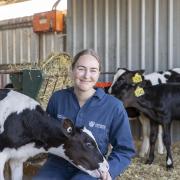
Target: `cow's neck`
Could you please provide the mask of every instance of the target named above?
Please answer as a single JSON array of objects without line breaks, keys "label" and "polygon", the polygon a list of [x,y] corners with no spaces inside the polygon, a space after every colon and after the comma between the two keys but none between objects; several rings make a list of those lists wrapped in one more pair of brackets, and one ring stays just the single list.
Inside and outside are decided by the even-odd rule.
[{"label": "cow's neck", "polygon": [[[63,135],[63,130],[61,129],[61,125],[62,126],[60,121],[47,116],[44,116],[45,119],[41,121],[41,126],[39,127],[38,128],[33,135],[35,136],[35,139],[40,140],[36,142],[37,146],[42,146],[46,149],[48,149],[50,147],[56,147],[64,143],[64,142],[66,138],[64,134]],[[45,120],[46,118],[48,119],[47,121]],[[51,123],[48,122],[52,121],[51,122]],[[47,133],[48,130],[48,135]],[[34,125],[36,125],[35,123]]]},{"label": "cow's neck", "polygon": [[155,119],[153,118],[157,116],[153,108],[152,107],[148,107],[147,109],[147,104],[143,104],[141,101],[137,101],[131,106],[137,109],[141,112],[142,112],[150,118],[153,119]]},{"label": "cow's neck", "polygon": [[57,146],[63,144],[66,139],[66,137],[62,131],[60,127],[61,126],[59,122],[57,125],[59,126],[57,128],[53,128],[49,129],[47,139],[48,137],[47,141],[49,145],[50,144],[52,146]]}]

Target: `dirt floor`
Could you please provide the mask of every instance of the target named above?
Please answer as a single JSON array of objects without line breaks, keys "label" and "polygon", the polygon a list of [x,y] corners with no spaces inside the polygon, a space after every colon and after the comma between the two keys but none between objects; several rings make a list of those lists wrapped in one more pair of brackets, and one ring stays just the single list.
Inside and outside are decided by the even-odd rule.
[{"label": "dirt floor", "polygon": [[[132,163],[129,167],[121,176],[116,179],[119,180],[180,180],[180,142],[176,142],[178,143],[173,144],[172,148],[174,163],[174,169],[170,171],[167,171],[165,166],[166,162],[165,163],[166,156],[166,152],[162,155],[157,154],[157,151],[155,154],[155,159],[152,165],[145,165],[144,163],[146,159],[147,158],[143,158],[135,157],[132,162]],[[32,175],[34,175],[37,171],[40,166],[36,163],[42,158],[38,158],[36,159],[28,162],[24,164],[24,175],[23,180],[31,180]],[[9,169],[7,165],[6,164],[6,169],[5,173],[6,177],[6,180],[10,180],[9,175]]]},{"label": "dirt floor", "polygon": [[119,180],[180,180],[180,142],[176,142],[178,143],[173,144],[172,148],[174,164],[174,169],[170,171],[167,171],[166,168],[166,153],[165,153],[162,155],[161,155],[156,152],[154,161],[152,165],[147,165],[143,163],[146,161],[146,158],[142,158],[136,157],[133,159],[132,163],[129,167],[118,179]]}]

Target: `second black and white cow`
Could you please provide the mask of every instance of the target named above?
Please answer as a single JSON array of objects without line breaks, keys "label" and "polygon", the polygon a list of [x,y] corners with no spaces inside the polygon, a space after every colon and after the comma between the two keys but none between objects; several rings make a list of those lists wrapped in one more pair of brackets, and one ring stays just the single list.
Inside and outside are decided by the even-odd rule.
[{"label": "second black and white cow", "polygon": [[23,175],[23,163],[30,157],[32,157],[40,153],[45,153],[49,152],[64,158],[78,168],[97,178],[100,178],[102,173],[108,171],[108,164],[107,162],[99,150],[95,140],[91,132],[85,128],[79,128],[74,126],[71,120],[65,119],[58,120],[50,117],[40,106],[38,102],[29,97],[15,91],[6,89],[1,89],[0,92],[0,180],[4,180],[4,176],[3,173],[5,162],[9,160],[11,170],[12,180],[21,180]]},{"label": "second black and white cow", "polygon": [[122,88],[121,86],[118,92],[113,94],[124,102],[125,107],[133,107],[144,113],[150,120],[150,150],[149,157],[145,163],[151,164],[153,162],[154,158],[155,143],[157,138],[159,123],[163,128],[163,142],[166,148],[167,153],[166,160],[166,165],[167,169],[173,168],[173,160],[171,152],[171,124],[173,119],[180,120],[180,84],[163,84],[147,87],[143,85],[143,83],[136,84],[132,84],[124,83]]},{"label": "second black and white cow", "polygon": [[111,93],[113,88],[113,90],[114,92],[119,90],[119,87],[123,87],[121,86],[125,83],[134,84],[136,84],[143,81],[147,88],[149,86],[154,86],[154,85],[170,83],[175,82],[180,82],[180,68],[175,68],[171,70],[155,72],[149,74],[145,74],[145,71],[143,70],[136,70],[132,71],[125,68],[118,68],[118,69],[115,75],[111,86],[109,89],[109,93]]},{"label": "second black and white cow", "polygon": [[[160,84],[163,84],[175,82],[180,82],[180,68],[175,68],[171,70],[158,72],[154,72],[149,74],[144,74],[144,70],[137,70],[131,71],[127,69],[123,68],[119,68],[116,73],[114,77],[114,79],[112,85],[109,90],[109,93],[114,93],[118,94],[119,89],[123,86],[124,82],[129,84],[134,85],[140,82],[143,82],[146,87],[152,86]],[[146,115],[141,112],[138,113],[136,109],[128,108],[126,108],[129,117],[131,118],[137,116],[138,116],[139,119],[142,125],[143,140],[139,154],[140,157],[144,157],[149,151],[149,145],[150,127],[150,123],[149,119]],[[164,149],[163,145],[162,136],[162,128],[163,127],[159,126],[158,137],[158,152],[163,155],[163,149]]]}]

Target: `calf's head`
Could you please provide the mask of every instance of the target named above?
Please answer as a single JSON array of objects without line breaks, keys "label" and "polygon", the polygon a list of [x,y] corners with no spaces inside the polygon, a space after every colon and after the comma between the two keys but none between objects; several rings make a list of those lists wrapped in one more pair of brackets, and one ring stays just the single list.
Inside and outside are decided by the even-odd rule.
[{"label": "calf's head", "polygon": [[119,89],[123,87],[124,89],[124,86],[129,84],[131,85],[136,84],[144,80],[144,75],[143,77],[144,70],[139,70],[131,71],[127,69],[123,68],[119,68],[114,76],[113,82],[110,88],[109,89],[109,93],[112,94],[118,94],[119,90]]},{"label": "calf's head", "polygon": [[107,172],[109,168],[108,164],[106,160],[101,153],[96,142],[94,137],[91,132],[84,127],[83,128],[75,127],[72,122],[72,121],[68,119],[64,119],[62,125],[64,134],[66,138],[61,148],[60,152],[59,152],[53,148],[52,148],[48,151],[58,155],[60,153],[62,157],[62,152],[64,153],[63,157],[78,168],[86,172],[90,175],[97,178],[101,178],[102,172]]},{"label": "calf's head", "polygon": [[[129,118],[130,117],[134,117],[139,115],[139,112],[133,108],[137,108],[136,107],[137,98],[143,94],[144,89],[143,89],[145,85],[143,79],[142,81],[135,83],[137,82],[129,82],[133,80],[131,79],[136,76],[135,73],[130,73],[131,75],[127,77],[131,77],[129,79],[129,80],[123,77],[126,77],[127,73],[124,75],[123,73],[116,82],[112,85],[111,90],[111,94],[118,98],[118,99],[122,100],[123,103],[128,113]],[[139,75],[138,76],[137,81],[138,81]],[[141,78],[139,79],[141,80]],[[132,108],[134,109],[131,109]]]}]

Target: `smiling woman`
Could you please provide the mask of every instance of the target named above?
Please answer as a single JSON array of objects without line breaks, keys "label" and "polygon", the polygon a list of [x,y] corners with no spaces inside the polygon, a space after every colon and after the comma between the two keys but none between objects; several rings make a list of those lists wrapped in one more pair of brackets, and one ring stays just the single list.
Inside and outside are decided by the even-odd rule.
[{"label": "smiling woman", "polygon": [[[32,0],[10,0],[4,1],[6,0],[0,0],[0,20],[10,19],[15,18],[34,15],[32,14],[40,12],[48,11],[52,10],[53,5],[58,1],[56,0],[43,0],[43,4],[42,1]],[[66,10],[67,8],[67,0],[61,0],[56,8],[58,10]],[[14,3],[17,2],[19,3]]]},{"label": "smiling woman", "polygon": [[[69,117],[75,123],[76,127],[81,127],[83,126],[90,130],[93,135],[102,154],[106,157],[110,143],[113,147],[111,152],[108,157],[109,171],[101,173],[101,180],[113,180],[129,166],[132,157],[135,153],[128,117],[122,104],[118,99],[104,92],[101,88],[94,88],[99,78],[101,68],[101,61],[97,53],[92,49],[84,49],[77,54],[73,59],[71,76],[73,83],[73,87],[59,90],[53,93],[48,102],[47,111],[49,115],[57,119],[59,117]],[[64,160],[56,156],[49,154],[47,161],[32,180],[53,179],[67,179],[80,180],[78,179],[94,180],[98,178],[90,177],[88,174],[81,171]],[[88,144],[88,148],[91,149],[91,144]],[[96,159],[96,156],[92,157]]]}]

